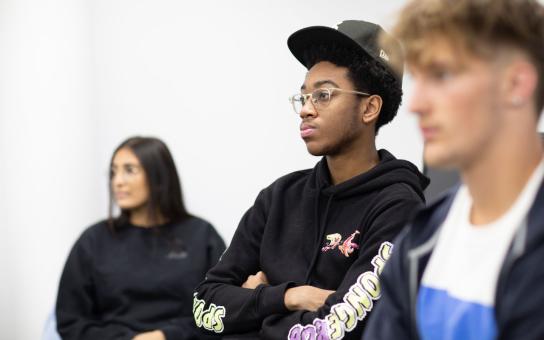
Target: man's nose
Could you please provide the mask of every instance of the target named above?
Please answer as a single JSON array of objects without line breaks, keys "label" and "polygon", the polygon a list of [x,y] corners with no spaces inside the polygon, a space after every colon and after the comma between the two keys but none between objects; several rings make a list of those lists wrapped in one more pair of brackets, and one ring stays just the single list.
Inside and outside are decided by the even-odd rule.
[{"label": "man's nose", "polygon": [[309,116],[315,116],[317,115],[317,111],[315,107],[315,105],[312,98],[308,98],[305,102],[301,109],[299,114],[302,119],[303,119]]}]

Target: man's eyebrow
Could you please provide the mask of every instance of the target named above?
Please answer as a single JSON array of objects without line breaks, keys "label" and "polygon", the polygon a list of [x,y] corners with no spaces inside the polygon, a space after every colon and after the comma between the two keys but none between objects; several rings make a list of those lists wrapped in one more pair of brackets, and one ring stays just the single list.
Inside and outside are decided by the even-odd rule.
[{"label": "man's eyebrow", "polygon": [[[314,88],[318,88],[326,84],[330,84],[334,86],[334,87],[338,87],[340,86],[333,81],[328,79],[325,80],[321,80],[314,83],[313,86]],[[306,85],[304,83],[301,87],[301,90],[305,90],[306,89]]]}]

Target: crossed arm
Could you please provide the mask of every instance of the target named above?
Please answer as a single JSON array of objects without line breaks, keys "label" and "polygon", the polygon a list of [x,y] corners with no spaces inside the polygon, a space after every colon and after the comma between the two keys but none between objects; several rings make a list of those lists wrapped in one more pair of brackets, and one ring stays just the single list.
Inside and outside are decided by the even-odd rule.
[{"label": "crossed arm", "polygon": [[[304,285],[287,289],[284,295],[284,303],[289,311],[310,311],[314,312],[316,311],[325,304],[325,300],[336,291],[322,289],[308,285]],[[265,272],[260,271],[255,274],[248,277],[246,281],[242,284],[242,288],[254,289],[262,284],[269,285]]]}]

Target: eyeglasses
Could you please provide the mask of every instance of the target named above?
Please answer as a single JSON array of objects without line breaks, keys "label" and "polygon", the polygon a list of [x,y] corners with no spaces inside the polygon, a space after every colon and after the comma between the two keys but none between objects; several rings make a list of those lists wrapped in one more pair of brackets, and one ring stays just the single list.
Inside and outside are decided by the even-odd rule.
[{"label": "eyeglasses", "polygon": [[289,98],[295,112],[298,115],[308,100],[310,100],[316,110],[322,109],[328,106],[331,100],[333,92],[337,91],[341,92],[354,94],[364,96],[371,96],[370,94],[363,92],[348,90],[337,88],[319,88],[310,93],[306,94],[295,94]]}]

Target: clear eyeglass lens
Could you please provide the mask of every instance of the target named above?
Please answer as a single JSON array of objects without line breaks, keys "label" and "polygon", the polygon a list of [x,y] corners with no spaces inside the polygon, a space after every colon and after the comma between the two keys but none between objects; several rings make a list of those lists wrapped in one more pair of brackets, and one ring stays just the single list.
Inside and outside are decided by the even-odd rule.
[{"label": "clear eyeglass lens", "polygon": [[305,100],[304,96],[300,94],[299,94],[292,96],[292,102],[295,113],[299,114],[303,106],[304,106]]},{"label": "clear eyeglass lens", "polygon": [[312,97],[316,103],[317,104],[321,106],[326,106],[330,100],[330,91],[327,89],[317,89],[312,93]]},{"label": "clear eyeglass lens", "polygon": [[329,104],[331,97],[331,93],[329,89],[318,89],[314,91],[309,95],[307,94],[298,94],[293,96],[291,100],[295,113],[299,114],[304,106],[306,104],[307,100],[311,100],[317,108],[321,107],[325,107]]}]

